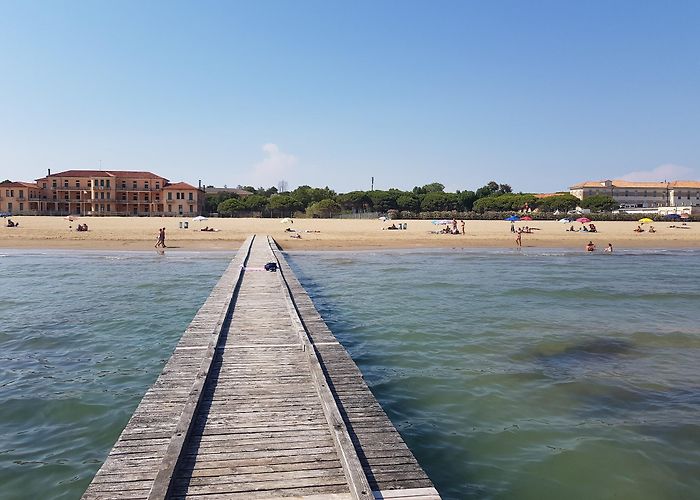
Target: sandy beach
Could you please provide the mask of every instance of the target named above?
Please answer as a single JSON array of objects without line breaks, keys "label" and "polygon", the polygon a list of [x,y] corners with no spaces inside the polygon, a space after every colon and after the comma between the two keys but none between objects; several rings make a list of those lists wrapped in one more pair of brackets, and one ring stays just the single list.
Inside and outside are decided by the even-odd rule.
[{"label": "sandy beach", "polygon": [[[330,219],[296,219],[291,223],[282,223],[280,219],[209,219],[198,223],[190,219],[162,218],[85,217],[69,221],[62,217],[34,216],[12,217],[20,227],[8,228],[4,218],[0,230],[0,248],[102,249],[107,250],[146,250],[154,248],[160,227],[166,227],[166,246],[172,250],[217,251],[235,250],[248,235],[255,233],[272,235],[284,250],[341,250],[345,249],[410,248],[515,247],[515,237],[506,221],[465,221],[465,235],[433,234],[440,228],[429,221],[414,220],[400,221]],[[700,246],[700,227],[693,223],[683,226],[678,222],[653,223],[656,233],[636,233],[637,222],[596,222],[597,233],[565,231],[570,225],[552,221],[517,222],[515,227],[534,227],[532,234],[522,234],[523,247],[560,248],[583,248],[590,239],[600,250],[610,242],[616,248],[691,248]],[[392,223],[408,225],[406,230],[386,230]],[[88,232],[77,232],[76,227],[82,223],[88,224]],[[189,229],[180,228],[180,224],[188,221]],[[205,227],[215,228],[213,232],[200,231]]]}]

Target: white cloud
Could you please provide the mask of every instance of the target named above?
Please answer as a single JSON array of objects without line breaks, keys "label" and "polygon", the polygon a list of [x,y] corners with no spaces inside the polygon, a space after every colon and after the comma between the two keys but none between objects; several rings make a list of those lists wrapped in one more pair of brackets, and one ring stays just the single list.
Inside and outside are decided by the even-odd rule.
[{"label": "white cloud", "polygon": [[664,164],[647,171],[636,171],[628,173],[620,177],[620,179],[631,181],[636,181],[640,182],[645,181],[655,181],[692,180],[696,175],[694,169],[688,167],[672,164]]},{"label": "white cloud", "polygon": [[298,163],[298,159],[293,155],[288,153],[282,152],[276,144],[268,143],[262,146],[262,150],[265,154],[265,159],[253,166],[252,177],[255,186],[260,186],[265,187],[276,186],[280,180],[287,180],[294,168]]}]

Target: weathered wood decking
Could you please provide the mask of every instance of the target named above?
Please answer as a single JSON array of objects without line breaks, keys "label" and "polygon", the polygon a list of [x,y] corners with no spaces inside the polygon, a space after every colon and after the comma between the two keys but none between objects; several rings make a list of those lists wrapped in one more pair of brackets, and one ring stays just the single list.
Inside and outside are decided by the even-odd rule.
[{"label": "weathered wood decking", "polygon": [[[271,238],[258,236],[247,239],[185,332],[163,371],[143,399],[98,473],[84,494],[83,499],[134,498],[200,498],[261,499],[284,498],[344,500],[382,498],[424,500],[441,498],[367,387],[356,365],[330,332]],[[279,273],[266,272],[261,268],[269,261],[279,262]]]}]

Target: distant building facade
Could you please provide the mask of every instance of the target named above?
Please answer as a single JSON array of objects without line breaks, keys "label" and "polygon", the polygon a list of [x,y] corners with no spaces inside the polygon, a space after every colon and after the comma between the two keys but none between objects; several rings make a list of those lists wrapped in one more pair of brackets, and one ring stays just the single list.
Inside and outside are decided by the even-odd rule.
[{"label": "distant building facade", "polygon": [[600,181],[589,181],[573,185],[569,188],[571,194],[582,200],[591,196],[600,195],[606,195],[611,197],[619,203],[621,208],[651,208],[674,207],[700,207],[700,182],[694,181],[648,182],[636,182],[620,180],[604,180]]},{"label": "distant building facade", "polygon": [[39,190],[37,184],[20,182],[5,181],[0,183],[0,213],[17,214],[27,213],[30,209],[30,200],[38,196]]},{"label": "distant building facade", "polygon": [[48,175],[31,183],[5,182],[0,184],[0,189],[7,199],[0,198],[0,212],[5,211],[13,214],[32,215],[67,215],[142,216],[199,216],[204,210],[205,193],[203,189],[183,182],[170,183],[168,179],[150,172],[136,171],[70,170],[52,174],[49,169]]}]

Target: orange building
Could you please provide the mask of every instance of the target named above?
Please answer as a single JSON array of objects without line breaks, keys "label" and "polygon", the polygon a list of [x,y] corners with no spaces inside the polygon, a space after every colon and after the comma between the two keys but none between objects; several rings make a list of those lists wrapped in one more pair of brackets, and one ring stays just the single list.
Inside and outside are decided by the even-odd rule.
[{"label": "orange building", "polygon": [[[11,207],[6,207],[7,203],[0,205],[12,214],[59,215],[150,216],[193,216],[201,214],[204,208],[205,194],[203,190],[185,183],[171,184],[168,179],[150,172],[134,171],[72,170],[51,174],[50,169],[47,176],[36,180],[36,184],[16,183],[11,184],[25,186],[27,205],[21,208],[17,201],[13,198]],[[171,203],[166,201],[166,197],[176,199]],[[2,190],[10,189],[17,191],[19,188],[9,187]]]},{"label": "orange building", "polygon": [[20,182],[4,181],[0,183],[0,213],[15,214],[21,215],[34,213],[31,206],[31,198],[38,196],[39,188],[36,184]]}]

